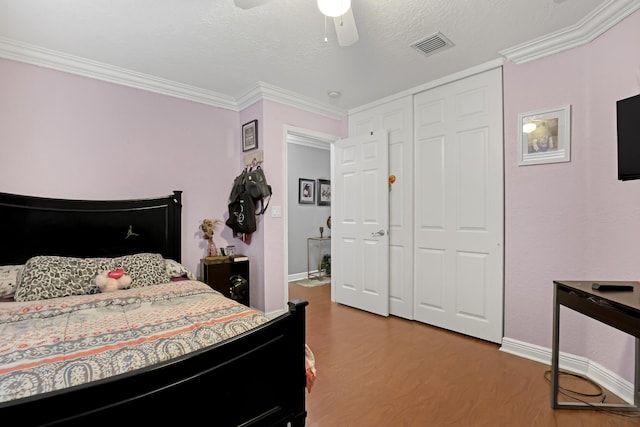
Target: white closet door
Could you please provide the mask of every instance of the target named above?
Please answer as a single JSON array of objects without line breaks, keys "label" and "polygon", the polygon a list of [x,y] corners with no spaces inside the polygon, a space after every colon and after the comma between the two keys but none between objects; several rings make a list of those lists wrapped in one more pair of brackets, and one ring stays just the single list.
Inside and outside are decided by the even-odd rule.
[{"label": "white closet door", "polygon": [[503,334],[503,242],[504,238],[503,187],[502,75],[500,67],[417,94],[414,98],[415,124],[415,225],[414,276],[415,280],[414,311],[416,320],[493,342],[501,343]]}]

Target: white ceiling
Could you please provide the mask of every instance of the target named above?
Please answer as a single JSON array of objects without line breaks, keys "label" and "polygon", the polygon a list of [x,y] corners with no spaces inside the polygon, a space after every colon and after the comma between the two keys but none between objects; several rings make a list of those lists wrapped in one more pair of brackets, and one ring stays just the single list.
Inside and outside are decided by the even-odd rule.
[{"label": "white ceiling", "polygon": [[[0,57],[15,59],[19,50],[39,49],[39,55],[56,56],[58,64],[85,60],[85,67],[123,70],[138,79],[155,77],[161,82],[179,86],[186,91],[199,91],[228,100],[239,100],[250,90],[263,83],[339,110],[345,111],[502,57],[501,51],[575,25],[604,4],[633,3],[639,0],[351,0],[360,40],[350,47],[338,47],[332,21],[327,21],[328,42],[324,42],[326,21],[313,0],[272,0],[251,9],[237,8],[232,0],[0,0]],[[412,48],[410,44],[439,31],[455,45],[428,57]],[[329,99],[328,90],[341,91],[338,99]]]}]

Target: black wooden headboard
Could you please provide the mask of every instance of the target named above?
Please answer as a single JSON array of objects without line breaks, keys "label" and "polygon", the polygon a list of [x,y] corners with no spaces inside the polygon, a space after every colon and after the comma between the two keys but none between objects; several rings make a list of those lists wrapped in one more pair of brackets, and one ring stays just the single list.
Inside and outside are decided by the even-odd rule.
[{"label": "black wooden headboard", "polygon": [[37,255],[52,255],[82,257],[112,257],[144,252],[159,253],[165,257],[181,261],[181,191],[174,191],[172,195],[160,198],[127,200],[69,200],[37,197],[0,193],[0,265],[23,264],[31,257]]}]

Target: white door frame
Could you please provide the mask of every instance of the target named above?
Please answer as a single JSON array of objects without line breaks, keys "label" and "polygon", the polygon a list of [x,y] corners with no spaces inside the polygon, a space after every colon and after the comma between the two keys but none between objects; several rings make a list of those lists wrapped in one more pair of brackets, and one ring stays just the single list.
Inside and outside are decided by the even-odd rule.
[{"label": "white door frame", "polygon": [[[288,245],[289,212],[288,191],[288,181],[289,177],[288,166],[288,146],[291,142],[303,145],[316,146],[324,144],[329,148],[334,141],[340,139],[340,136],[315,131],[304,128],[288,125],[283,125],[283,143],[282,147],[283,159],[283,185],[282,192],[283,196],[282,201],[284,224],[283,243],[284,253],[283,260],[284,294],[283,307],[286,307],[289,300],[288,283],[288,254],[289,250]],[[333,284],[332,282],[331,295],[333,301]]]}]

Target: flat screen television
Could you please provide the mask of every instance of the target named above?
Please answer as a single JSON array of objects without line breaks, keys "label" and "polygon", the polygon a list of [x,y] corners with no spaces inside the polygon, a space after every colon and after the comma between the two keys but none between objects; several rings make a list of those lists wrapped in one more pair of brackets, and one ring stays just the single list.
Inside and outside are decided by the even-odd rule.
[{"label": "flat screen television", "polygon": [[628,98],[617,101],[617,137],[618,159],[618,179],[622,181],[640,179],[640,94]]}]

